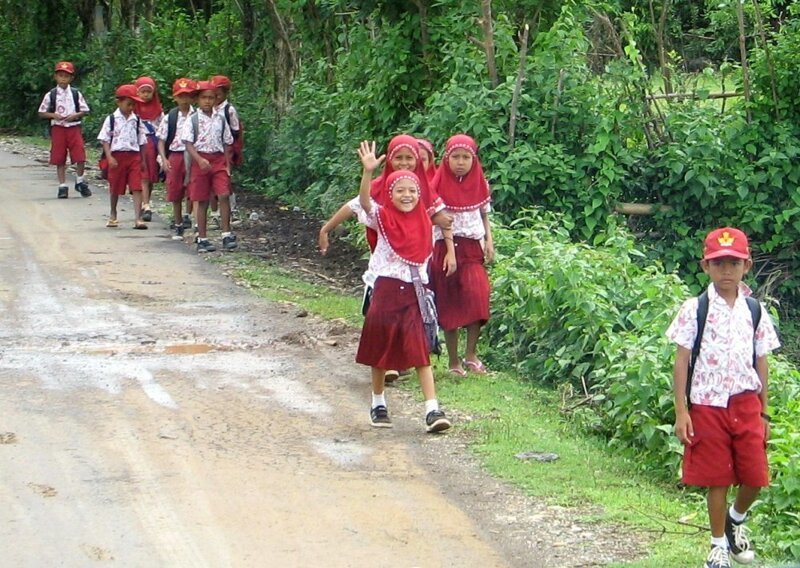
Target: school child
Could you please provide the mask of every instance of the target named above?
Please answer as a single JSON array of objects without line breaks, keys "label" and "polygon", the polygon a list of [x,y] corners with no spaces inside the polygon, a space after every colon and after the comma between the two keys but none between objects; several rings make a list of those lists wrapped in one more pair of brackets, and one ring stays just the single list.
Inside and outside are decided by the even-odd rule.
[{"label": "school child", "polygon": [[[243,127],[237,110],[229,99],[230,92],[232,84],[229,78],[223,75],[215,75],[210,80],[215,85],[216,99],[216,111],[222,112],[231,129],[234,140],[231,150],[231,163],[232,167],[238,167],[242,165],[243,161],[243,144],[244,140]],[[232,187],[232,192],[230,198],[231,210],[236,212],[236,197]],[[212,203],[212,210],[216,210],[216,205]]]},{"label": "school child", "polygon": [[110,215],[106,225],[109,229],[118,227],[117,208],[119,197],[130,190],[133,199],[135,220],[134,229],[145,230],[148,226],[141,220],[142,208],[142,180],[141,149],[146,143],[145,130],[140,118],[134,112],[135,104],[140,101],[136,87],[130,83],[117,88],[115,94],[117,109],[114,113],[106,117],[97,138],[102,143],[105,160],[107,160],[110,203]]},{"label": "school child", "polygon": [[221,217],[222,237],[222,245],[225,250],[234,250],[238,245],[236,237],[231,231],[230,223],[231,219],[229,198],[231,190],[230,175],[231,146],[233,139],[230,128],[223,114],[215,111],[216,94],[214,85],[209,81],[201,81],[197,84],[198,100],[198,108],[185,123],[180,135],[191,158],[189,192],[190,199],[196,203],[196,219],[198,227],[197,253],[213,252],[217,248],[207,239],[207,222],[209,201],[213,195],[218,198]]},{"label": "school child", "polygon": [[147,143],[143,151],[143,169],[142,188],[143,210],[142,219],[149,223],[152,219],[152,213],[150,203],[150,197],[154,184],[159,181],[159,166],[157,160],[158,151],[156,134],[158,127],[164,116],[163,110],[155,81],[151,77],[142,76],[135,81],[138,95],[142,102],[137,103],[135,110],[146,130],[147,136]]},{"label": "school child", "polygon": [[374,289],[371,303],[366,314],[356,358],[357,362],[371,367],[372,401],[370,408],[370,422],[372,426],[386,428],[392,426],[384,393],[385,369],[416,368],[425,401],[425,422],[427,432],[438,432],[448,429],[452,425],[438,404],[423,322],[414,281],[421,286],[427,283],[426,268],[432,252],[430,217],[420,203],[421,181],[413,172],[398,170],[384,179],[383,204],[378,203],[369,195],[372,173],[386,157],[375,157],[375,144],[363,141],[358,149],[363,168],[359,197],[359,221],[374,229],[378,235],[375,250],[371,256],[368,269],[374,276]]},{"label": "school child", "polygon": [[420,156],[429,186],[432,185],[436,173],[435,156],[433,145],[428,140],[419,138],[418,141],[420,149]]},{"label": "school child", "polygon": [[[749,509],[762,487],[769,485],[766,444],[769,435],[767,354],[780,346],[768,311],[751,296],[751,290],[741,281],[753,265],[746,235],[738,229],[726,227],[710,231],[705,240],[701,267],[712,282],[701,296],[686,300],[665,334],[678,345],[673,372],[676,419],[674,432],[684,445],[683,483],[708,488],[707,505],[711,531],[711,548],[705,564],[706,568],[730,567],[730,557],[741,563],[751,563],[755,556],[744,524]],[[729,487],[738,486],[733,504],[728,508],[727,498]]]},{"label": "school child", "polygon": [[187,220],[183,215],[182,204],[188,193],[187,188],[188,182],[186,173],[185,144],[179,136],[188,118],[194,111],[192,104],[197,86],[196,81],[186,78],[179,78],[173,84],[172,90],[173,98],[177,106],[169,111],[165,119],[161,121],[157,132],[159,153],[166,176],[165,182],[167,200],[173,205],[173,229],[175,233],[174,238],[182,240]]},{"label": "school child", "polygon": [[[435,231],[435,243],[432,267],[444,264],[450,243],[454,246],[457,269],[453,275],[443,271],[431,271],[431,287],[435,294],[440,326],[444,331],[451,373],[464,377],[467,371],[478,374],[487,374],[487,369],[477,356],[476,350],[481,328],[489,319],[489,282],[484,262],[494,260],[494,245],[488,216],[491,194],[477,152],[477,143],[464,133],[450,137],[433,183],[434,189],[443,201],[446,209],[453,217],[452,238],[440,231]],[[466,327],[466,346],[464,359],[460,361],[458,352],[459,330]]]},{"label": "school child", "polygon": [[84,172],[86,155],[81,126],[81,120],[90,110],[82,94],[70,86],[75,74],[74,63],[62,61],[55,65],[54,76],[56,86],[45,95],[38,110],[39,118],[50,120],[50,133],[51,143],[49,163],[56,166],[58,185],[57,198],[68,198],[68,186],[66,182],[66,161],[68,152],[71,163],[76,164],[76,178],[75,189],[84,197],[90,197],[92,193],[84,177]]}]

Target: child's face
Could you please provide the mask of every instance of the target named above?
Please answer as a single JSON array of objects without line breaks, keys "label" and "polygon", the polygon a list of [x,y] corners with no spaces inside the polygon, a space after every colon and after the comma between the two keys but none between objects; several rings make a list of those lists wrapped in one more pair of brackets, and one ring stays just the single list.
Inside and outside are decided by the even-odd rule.
[{"label": "child's face", "polygon": [[180,106],[185,107],[191,105],[194,97],[190,94],[183,93],[179,95],[173,96],[173,100]]},{"label": "child's face", "polygon": [[65,87],[71,83],[73,79],[73,75],[64,71],[56,71],[54,77],[56,82],[58,86]]},{"label": "child's face", "polygon": [[412,179],[399,179],[392,188],[391,201],[397,209],[403,212],[410,212],[415,208],[419,200],[419,189]]},{"label": "child's face", "polygon": [[120,98],[116,99],[117,105],[120,110],[123,114],[127,116],[129,114],[133,111],[135,107],[135,102],[131,99],[126,97],[124,98]]},{"label": "child's face", "polygon": [[423,169],[427,171],[430,165],[430,158],[428,153],[425,149],[421,149],[420,152],[420,159],[422,163]]},{"label": "child's face", "polygon": [[448,164],[453,174],[459,177],[463,177],[471,170],[473,163],[473,155],[468,150],[461,148],[457,148],[450,153],[448,157]]},{"label": "child's face", "polygon": [[198,97],[198,105],[200,109],[207,113],[212,111],[216,103],[216,95],[215,90],[207,90],[201,91]]},{"label": "child's face", "polygon": [[722,257],[714,259],[701,261],[701,266],[704,272],[709,275],[718,293],[735,292],[739,284],[752,266],[752,259],[745,260],[733,257]]},{"label": "child's face", "polygon": [[413,153],[409,148],[403,147],[396,152],[392,157],[390,161],[392,166],[395,171],[400,170],[412,171],[416,169],[416,158]]},{"label": "child's face", "polygon": [[217,104],[224,102],[227,98],[228,94],[227,89],[223,87],[217,87],[215,90]]},{"label": "child's face", "polygon": [[148,102],[153,99],[154,93],[153,89],[149,86],[145,85],[140,87],[137,91],[137,94],[144,102]]}]

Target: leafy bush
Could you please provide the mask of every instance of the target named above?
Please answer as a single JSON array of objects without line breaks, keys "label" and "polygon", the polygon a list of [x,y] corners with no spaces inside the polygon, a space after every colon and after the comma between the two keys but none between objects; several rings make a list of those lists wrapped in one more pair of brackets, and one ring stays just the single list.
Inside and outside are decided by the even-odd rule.
[{"label": "leafy bush", "polygon": [[[496,365],[512,366],[526,379],[555,386],[566,393],[576,393],[565,404],[565,410],[589,432],[605,437],[611,447],[633,454],[643,470],[657,477],[675,481],[683,449],[673,433],[674,409],[672,390],[672,367],[675,348],[663,335],[683,300],[691,295],[686,285],[658,264],[643,266],[636,262],[644,255],[634,247],[633,240],[623,229],[611,229],[598,237],[595,247],[573,242],[558,216],[529,210],[509,227],[494,230],[498,259],[492,271],[492,316],[484,334]],[[799,558],[797,512],[800,505],[800,404],[800,372],[780,358],[772,358],[770,408],[775,418],[770,450],[773,483],[762,495],[757,517],[773,554]]]}]

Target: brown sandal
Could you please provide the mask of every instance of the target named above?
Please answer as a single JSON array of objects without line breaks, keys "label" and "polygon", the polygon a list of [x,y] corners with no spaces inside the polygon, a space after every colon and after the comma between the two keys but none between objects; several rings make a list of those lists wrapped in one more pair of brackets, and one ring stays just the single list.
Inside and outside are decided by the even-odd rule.
[{"label": "brown sandal", "polygon": [[138,230],[147,230],[148,226],[143,222],[136,222],[133,228],[133,229]]},{"label": "brown sandal", "polygon": [[119,224],[118,220],[116,219],[109,219],[106,224],[107,229],[108,228],[118,228]]}]

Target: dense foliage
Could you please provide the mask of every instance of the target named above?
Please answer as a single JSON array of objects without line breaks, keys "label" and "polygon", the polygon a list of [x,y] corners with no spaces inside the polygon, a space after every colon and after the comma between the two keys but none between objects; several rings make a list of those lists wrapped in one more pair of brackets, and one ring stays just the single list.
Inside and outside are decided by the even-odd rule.
[{"label": "dense foliage", "polygon": [[[657,477],[674,480],[680,470],[681,446],[673,432],[672,364],[675,349],[663,334],[683,300],[691,295],[687,287],[658,264],[642,267],[634,261],[642,256],[625,230],[611,230],[593,247],[573,242],[558,218],[529,211],[510,227],[495,232],[499,260],[493,270],[493,312],[487,331],[495,365],[512,366],[528,379],[555,385],[564,393],[564,409],[585,429],[608,439],[609,446],[631,454],[642,469]],[[773,477],[771,487],[761,495],[756,518],[774,553],[800,558],[800,426],[797,419],[800,373],[783,359],[772,357],[770,380],[770,411],[774,417],[769,453]]]}]

